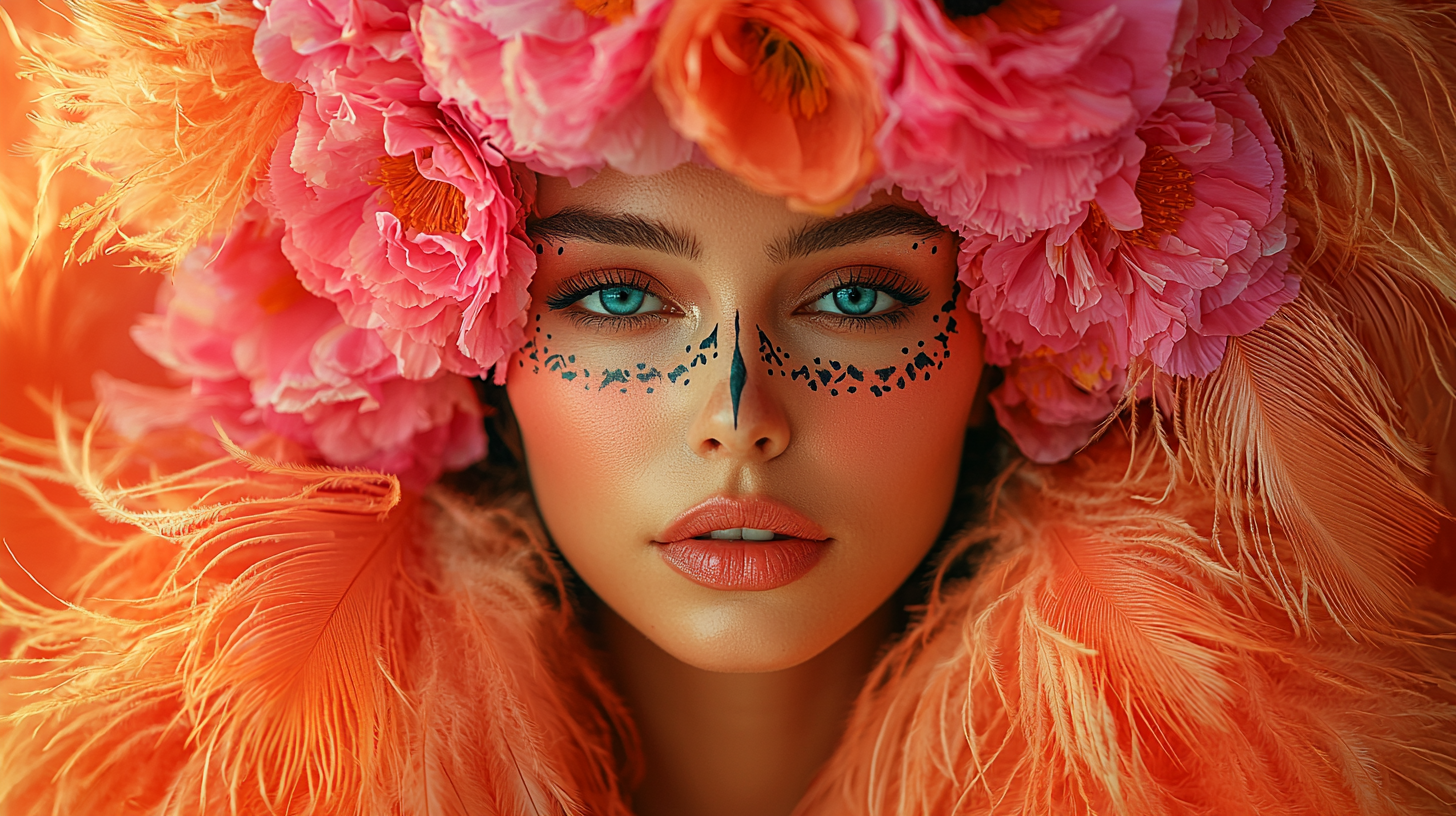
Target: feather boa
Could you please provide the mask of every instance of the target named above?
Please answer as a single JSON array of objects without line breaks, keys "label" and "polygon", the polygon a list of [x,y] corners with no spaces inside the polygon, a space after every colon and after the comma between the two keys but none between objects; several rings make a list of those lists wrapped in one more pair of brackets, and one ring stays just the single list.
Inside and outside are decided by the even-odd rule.
[{"label": "feather boa", "polygon": [[[1261,330],[1233,342],[1223,368],[1205,380],[1154,384],[1162,420],[1131,411],[1096,444],[1062,466],[1015,465],[996,485],[992,512],[947,554],[948,567],[981,557],[975,577],[938,583],[928,608],[884,657],[857,704],[839,750],[815,782],[799,814],[1440,814],[1456,799],[1456,524],[1456,279],[1452,173],[1441,149],[1456,142],[1456,28],[1446,5],[1402,0],[1324,0],[1250,76],[1290,161],[1290,207],[1302,226],[1303,295]],[[0,650],[0,812],[7,814],[624,813],[635,751],[630,722],[596,670],[541,532],[521,498],[482,506],[440,490],[409,497],[388,476],[297,466],[186,434],[123,443],[51,405],[52,433],[0,432]],[[65,293],[91,293],[76,315],[139,300],[136,281],[103,267],[64,265],[31,218],[34,199],[4,187],[4,251],[14,273],[0,302],[0,348],[35,352],[25,366],[2,359],[4,425],[35,427],[23,395],[50,392],[113,362],[106,349],[66,330]],[[170,241],[194,228],[158,214]],[[153,180],[173,178],[163,150]],[[203,223],[227,208],[189,210]],[[244,151],[206,159],[247,162]]]}]

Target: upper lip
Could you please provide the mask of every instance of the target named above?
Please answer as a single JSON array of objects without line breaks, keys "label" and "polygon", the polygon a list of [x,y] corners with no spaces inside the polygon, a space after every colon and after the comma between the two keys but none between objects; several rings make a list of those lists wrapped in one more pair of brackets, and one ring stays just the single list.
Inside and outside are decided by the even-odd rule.
[{"label": "upper lip", "polygon": [[661,543],[669,543],[704,536],[713,531],[745,527],[770,531],[786,537],[822,541],[828,538],[821,527],[790,506],[776,500],[759,496],[728,497],[715,495],[682,513],[669,523],[656,540]]}]

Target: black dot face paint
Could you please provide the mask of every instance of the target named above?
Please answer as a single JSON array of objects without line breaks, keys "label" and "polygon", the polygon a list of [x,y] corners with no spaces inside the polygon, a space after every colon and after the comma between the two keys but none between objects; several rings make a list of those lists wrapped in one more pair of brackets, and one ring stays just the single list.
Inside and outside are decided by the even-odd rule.
[{"label": "black dot face paint", "polygon": [[[842,360],[820,355],[811,362],[796,359],[757,325],[759,365],[752,368],[768,377],[787,377],[792,384],[832,397],[864,395],[878,397],[931,379],[950,357],[950,339],[958,333],[953,312],[961,291],[961,284],[952,281],[950,299],[938,309],[930,303],[912,313],[921,321],[928,311],[927,337],[899,347],[901,360]],[[594,372],[576,363],[576,356],[553,347],[551,334],[543,334],[542,314],[535,314],[535,335],[521,350],[517,369],[529,369],[532,374],[554,376],[590,392],[622,394],[663,392],[679,386],[690,386],[697,369],[718,358],[718,324],[698,340],[684,344],[682,353],[642,360],[618,359]],[[829,282],[884,292],[909,307],[918,306],[929,294],[923,285],[886,267],[849,265],[834,270]],[[728,382],[736,427],[750,368],[744,357],[741,313],[735,312]],[[872,332],[906,318],[843,318],[837,323]],[[632,273],[647,279],[604,277],[608,282],[628,288],[656,289],[658,285],[647,273]],[[593,290],[563,287],[548,304],[552,310],[564,308],[574,295]],[[936,241],[921,238],[905,241],[911,251],[939,252]],[[822,310],[853,316],[864,314],[850,306],[832,306]],[[554,247],[559,257],[566,247],[545,242],[534,245],[539,255]],[[593,324],[614,325],[618,320],[592,318]],[[919,264],[929,262],[928,256],[920,256]],[[597,365],[605,361],[593,355]],[[594,305],[588,310],[602,314]]]},{"label": "black dot face paint", "polygon": [[791,382],[801,383],[812,392],[826,392],[831,398],[865,392],[878,398],[899,390],[904,390],[918,382],[930,382],[933,371],[941,370],[950,357],[950,336],[960,333],[953,313],[961,291],[961,283],[955,282],[949,298],[933,317],[933,324],[939,327],[944,316],[944,328],[930,339],[917,341],[915,347],[902,347],[900,352],[909,361],[881,367],[864,366],[816,356],[810,364],[791,365],[788,361],[789,355],[769,337],[762,327],[758,327],[759,360],[764,364],[767,376],[787,376]]},{"label": "black dot face paint", "polygon": [[[688,385],[691,380],[685,375],[700,365],[706,366],[709,360],[718,357],[718,325],[698,343],[686,345],[684,354],[670,364],[665,372],[649,362],[643,361],[631,362],[619,367],[603,369],[594,377],[590,369],[577,365],[577,355],[551,351],[549,344],[552,334],[545,334],[543,339],[539,326],[534,332],[538,335],[521,346],[518,364],[519,369],[530,368],[530,373],[538,375],[555,375],[568,382],[583,381],[583,390],[627,394],[639,389],[645,394],[655,394],[665,386]],[[540,323],[541,315],[536,314],[533,321]]]}]

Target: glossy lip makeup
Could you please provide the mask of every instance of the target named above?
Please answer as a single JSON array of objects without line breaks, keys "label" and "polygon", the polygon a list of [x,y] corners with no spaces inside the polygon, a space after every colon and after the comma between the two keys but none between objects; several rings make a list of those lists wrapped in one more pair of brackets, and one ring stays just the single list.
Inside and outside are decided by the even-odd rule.
[{"label": "glossy lip makeup", "polygon": [[732,497],[715,496],[693,507],[675,518],[654,542],[667,565],[699,585],[720,590],[763,591],[785,586],[804,576],[818,564],[831,542],[822,529],[793,508],[768,498],[756,496]]}]

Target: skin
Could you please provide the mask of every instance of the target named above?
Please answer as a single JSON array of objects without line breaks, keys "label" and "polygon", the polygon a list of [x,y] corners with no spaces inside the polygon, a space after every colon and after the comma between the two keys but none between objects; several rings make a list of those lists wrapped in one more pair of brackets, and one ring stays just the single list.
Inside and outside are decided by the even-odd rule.
[{"label": "skin", "polygon": [[[602,629],[613,673],[643,732],[648,771],[635,800],[641,814],[788,813],[832,749],[849,706],[890,625],[885,603],[931,548],[948,513],[982,366],[982,339],[955,278],[955,236],[942,230],[909,229],[850,242],[820,241],[791,258],[782,251],[788,237],[830,219],[789,210],[783,201],[755,193],[725,173],[690,165],[647,179],[606,172],[581,187],[543,177],[537,206],[544,227],[559,213],[582,211],[634,216],[669,227],[689,246],[628,247],[589,233],[534,235],[541,263],[532,285],[532,339],[512,361],[506,389],[519,423],[535,496],[547,527],[561,553],[606,606]],[[798,581],[766,591],[723,591],[698,585],[670,567],[654,542],[676,516],[705,499],[718,496],[767,496],[788,504],[822,527],[831,539],[821,561]],[[626,319],[594,314],[579,297],[583,280],[620,282],[629,279],[661,298],[661,312]],[[913,305],[897,296],[878,320],[831,314],[822,295],[872,277],[920,300]],[[880,194],[860,212],[915,205]],[[731,373],[735,342],[745,364],[736,380]]]}]

